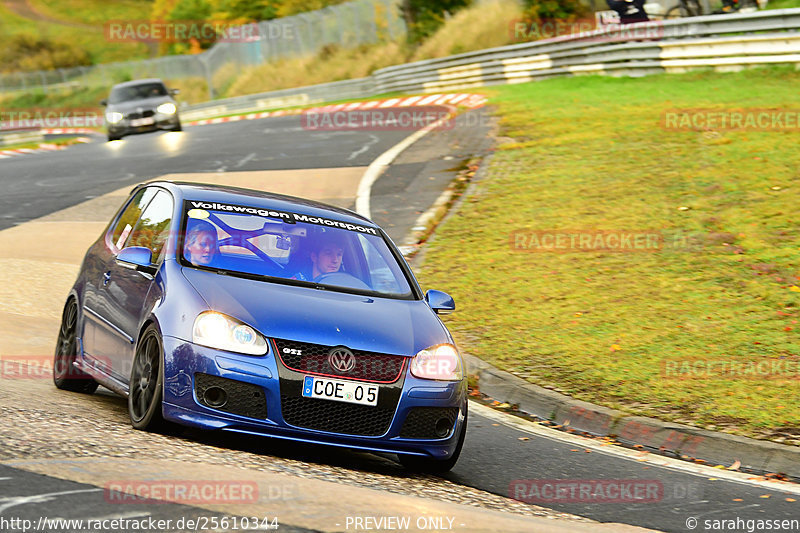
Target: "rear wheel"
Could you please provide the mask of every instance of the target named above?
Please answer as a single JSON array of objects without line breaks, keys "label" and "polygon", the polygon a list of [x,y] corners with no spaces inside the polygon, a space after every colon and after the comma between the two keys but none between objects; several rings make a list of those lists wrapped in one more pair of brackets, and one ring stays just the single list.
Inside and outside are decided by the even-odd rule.
[{"label": "rear wheel", "polygon": [[142,430],[154,431],[162,428],[164,424],[162,413],[163,379],[163,346],[160,334],[154,325],[150,325],[141,336],[138,343],[131,373],[128,400],[128,407],[130,419],[133,427]]},{"label": "rear wheel", "polygon": [[414,472],[434,474],[439,475],[447,473],[454,467],[458,460],[465,440],[467,425],[467,418],[466,415],[461,429],[456,447],[452,455],[447,460],[440,460],[424,457],[398,454],[398,458],[400,463],[407,469]]},{"label": "rear wheel", "polygon": [[60,389],[90,394],[96,390],[98,385],[91,377],[78,369],[74,365],[77,354],[77,328],[78,308],[76,300],[71,298],[66,304],[62,314],[62,319],[55,352],[53,368],[53,378],[55,386]]}]

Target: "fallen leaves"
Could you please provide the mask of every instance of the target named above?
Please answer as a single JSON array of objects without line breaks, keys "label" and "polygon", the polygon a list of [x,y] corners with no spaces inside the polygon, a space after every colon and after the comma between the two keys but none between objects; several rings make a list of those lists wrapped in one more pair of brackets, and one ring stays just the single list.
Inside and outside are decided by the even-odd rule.
[{"label": "fallen leaves", "polygon": [[727,467],[728,470],[730,470],[734,471],[739,469],[741,465],[741,463],[737,458],[731,466]]}]

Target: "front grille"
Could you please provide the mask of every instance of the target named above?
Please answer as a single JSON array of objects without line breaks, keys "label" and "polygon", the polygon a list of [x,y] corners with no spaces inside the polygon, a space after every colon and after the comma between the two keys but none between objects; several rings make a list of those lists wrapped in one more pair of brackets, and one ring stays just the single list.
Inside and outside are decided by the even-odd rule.
[{"label": "front grille", "polygon": [[142,112],[134,112],[127,114],[127,118],[130,119],[137,119],[142,118],[151,117],[155,115],[155,111],[151,110],[146,110]]},{"label": "front grille", "polygon": [[289,369],[306,374],[322,375],[382,383],[392,383],[401,377],[407,358],[403,356],[383,354],[357,350],[351,350],[355,357],[356,363],[352,370],[344,373],[331,366],[328,360],[329,352],[336,347],[278,339],[274,339],[276,350],[284,365]]},{"label": "front grille", "polygon": [[[252,418],[267,419],[267,405],[264,390],[259,386],[239,381],[201,373],[195,373],[195,390],[198,401],[203,405],[210,408],[234,414]],[[209,402],[206,396],[207,391],[213,387],[217,387],[226,393],[226,401],[221,404]]]},{"label": "front grille", "polygon": [[456,407],[449,408],[429,407],[416,407],[411,409],[405,420],[400,433],[400,437],[418,439],[434,439],[446,437],[449,432],[443,435],[436,432],[437,422],[441,419],[446,419],[448,422],[448,428],[452,428],[457,418],[459,409]]},{"label": "front grille", "polygon": [[395,409],[350,404],[341,402],[311,398],[281,396],[281,402],[283,418],[288,424],[299,427],[335,433],[369,436],[380,436],[387,432],[391,423]]}]

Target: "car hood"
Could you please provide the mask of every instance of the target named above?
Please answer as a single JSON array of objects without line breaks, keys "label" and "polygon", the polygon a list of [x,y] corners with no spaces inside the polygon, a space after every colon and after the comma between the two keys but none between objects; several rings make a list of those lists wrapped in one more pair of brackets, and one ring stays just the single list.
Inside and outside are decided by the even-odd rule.
[{"label": "car hood", "polygon": [[410,356],[429,346],[452,341],[446,329],[424,300],[399,300],[373,297],[246,279],[185,267],[181,270],[188,281],[206,301],[210,308],[240,320],[254,327],[267,337],[299,341],[331,346],[342,345],[352,349]]},{"label": "car hood", "polygon": [[126,101],[107,105],[107,110],[112,111],[116,111],[125,113],[135,111],[139,108],[145,109],[154,109],[159,105],[166,102],[174,102],[172,98],[168,96],[159,96],[145,99]]}]

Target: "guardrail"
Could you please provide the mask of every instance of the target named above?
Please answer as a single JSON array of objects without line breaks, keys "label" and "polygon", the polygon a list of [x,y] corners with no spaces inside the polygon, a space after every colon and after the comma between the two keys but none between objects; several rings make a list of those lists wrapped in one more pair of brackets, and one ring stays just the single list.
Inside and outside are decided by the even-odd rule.
[{"label": "guardrail", "polygon": [[[346,2],[292,16],[260,22],[252,32],[255,38],[238,41],[218,42],[206,51],[199,54],[172,55],[142,60],[38,71],[0,73],[0,93],[26,92],[39,88],[46,92],[68,87],[109,87],[116,83],[138,78],[157,77],[170,80],[192,78],[205,79],[212,99],[218,86],[224,86],[243,67],[254,66],[282,59],[312,55],[329,44],[349,48],[365,44],[397,40],[406,33],[405,24],[397,0],[351,0]],[[144,26],[145,39],[149,30],[145,21],[116,21],[126,27]]]},{"label": "guardrail", "polygon": [[27,143],[41,142],[44,138],[43,134],[39,131],[6,132],[0,131],[0,147]]},{"label": "guardrail", "polygon": [[365,78],[263,93],[214,101],[187,107],[185,113],[196,119],[226,114],[352,98],[363,98],[392,92],[427,93],[458,90],[496,84],[517,83],[557,76],[596,74],[619,76],[638,76],[666,72],[681,72],[695,68],[713,68],[719,70],[733,70],[755,65],[784,64],[800,64],[800,8],[757,12],[749,14],[718,15],[642,23],[596,30],[577,35],[505,46],[384,68]]}]

